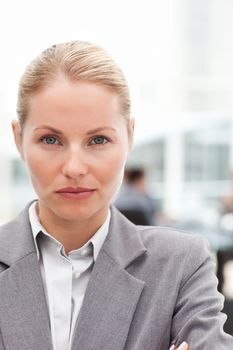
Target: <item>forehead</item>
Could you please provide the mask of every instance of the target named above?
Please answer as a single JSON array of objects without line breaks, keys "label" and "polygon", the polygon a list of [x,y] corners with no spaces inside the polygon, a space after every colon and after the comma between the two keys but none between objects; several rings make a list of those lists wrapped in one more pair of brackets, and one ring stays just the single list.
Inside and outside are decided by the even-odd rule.
[{"label": "forehead", "polygon": [[61,79],[53,82],[48,86],[30,98],[28,102],[28,122],[38,120],[41,122],[45,122],[49,121],[54,122],[59,122],[65,119],[66,121],[76,119],[77,121],[89,119],[94,123],[98,121],[109,121],[120,116],[120,112],[119,99],[117,95],[109,89],[103,86],[90,82],[83,82],[81,81],[75,82],[65,79]]}]

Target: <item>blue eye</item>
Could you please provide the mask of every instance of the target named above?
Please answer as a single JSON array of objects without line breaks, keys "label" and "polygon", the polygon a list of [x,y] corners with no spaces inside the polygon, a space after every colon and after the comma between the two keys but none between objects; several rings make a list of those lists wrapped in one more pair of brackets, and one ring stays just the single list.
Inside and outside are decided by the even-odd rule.
[{"label": "blue eye", "polygon": [[102,145],[108,142],[108,139],[106,137],[102,136],[97,136],[92,139],[91,143],[97,145]]},{"label": "blue eye", "polygon": [[44,143],[50,145],[58,144],[58,141],[55,137],[51,136],[48,136],[44,137],[41,139],[43,142]]}]

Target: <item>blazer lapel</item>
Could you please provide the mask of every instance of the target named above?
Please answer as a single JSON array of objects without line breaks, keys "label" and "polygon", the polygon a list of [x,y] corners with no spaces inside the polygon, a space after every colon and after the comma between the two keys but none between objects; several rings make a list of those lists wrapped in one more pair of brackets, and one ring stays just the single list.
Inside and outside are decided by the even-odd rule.
[{"label": "blazer lapel", "polygon": [[[112,215],[109,233],[95,263],[80,312],[73,341],[72,350],[91,350],[95,349],[108,350],[120,350],[124,348],[131,322],[145,283],[135,278],[127,271],[127,267],[146,251],[135,226],[127,221],[116,209],[112,208]],[[49,320],[42,280],[38,261],[29,223],[27,207],[16,220],[0,228],[0,270],[5,269],[0,274],[0,321],[2,336],[6,350],[39,350],[43,349],[52,350],[52,344],[49,326]]]},{"label": "blazer lapel", "polygon": [[88,350],[99,349],[104,350],[115,349],[119,350],[124,348],[131,322],[144,286],[144,282],[135,278],[127,272],[127,265],[132,264],[135,259],[144,254],[146,250],[141,241],[135,226],[128,222],[116,209],[112,208],[112,216],[109,234],[100,252],[93,269],[90,281],[88,285],[74,335],[72,350]]},{"label": "blazer lapel", "polygon": [[52,350],[52,345],[49,324],[49,320],[47,307],[39,265],[31,232],[26,208],[24,212],[13,222],[5,226],[1,229],[0,240],[0,262],[6,269],[0,275],[0,320],[2,337],[6,350],[16,350],[20,349],[29,350],[39,350],[41,349]]}]

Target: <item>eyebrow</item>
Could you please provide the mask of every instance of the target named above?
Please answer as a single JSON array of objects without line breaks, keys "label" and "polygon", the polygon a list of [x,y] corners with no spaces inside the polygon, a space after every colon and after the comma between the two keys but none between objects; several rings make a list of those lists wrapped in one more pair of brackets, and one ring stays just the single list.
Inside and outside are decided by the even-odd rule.
[{"label": "eyebrow", "polygon": [[92,134],[97,133],[104,130],[110,130],[116,132],[116,129],[115,129],[111,127],[99,127],[97,128],[96,128],[87,132],[87,135],[91,135]]},{"label": "eyebrow", "polygon": [[42,129],[46,129],[51,131],[57,134],[62,134],[62,132],[52,127],[45,125],[41,125],[43,126],[37,127],[33,130],[36,131]]},{"label": "eyebrow", "polygon": [[[116,129],[115,129],[111,127],[103,126],[104,127],[99,127],[91,130],[86,133],[88,135],[92,135],[92,134],[100,132],[104,130],[110,130],[116,132]],[[59,130],[52,127],[45,125],[41,125],[43,126],[37,127],[33,130],[36,131],[42,129],[46,129],[52,131],[54,133],[61,135],[63,134],[62,131]]]}]

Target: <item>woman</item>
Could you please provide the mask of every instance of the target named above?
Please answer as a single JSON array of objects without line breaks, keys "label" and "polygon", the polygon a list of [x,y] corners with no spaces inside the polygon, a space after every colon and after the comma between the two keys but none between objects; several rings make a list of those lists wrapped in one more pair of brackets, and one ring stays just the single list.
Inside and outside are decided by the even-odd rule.
[{"label": "woman", "polygon": [[233,339],[222,331],[224,317],[221,313],[222,299],[215,288],[217,284],[209,254],[202,239],[171,230],[152,227],[138,227],[132,224],[110,204],[121,184],[126,160],[132,144],[133,132],[133,121],[130,117],[130,102],[127,84],[121,71],[105,51],[93,44],[78,41],[54,46],[44,52],[28,66],[20,82],[18,100],[18,120],[12,123],[16,145],[22,158],[25,162],[38,199],[28,205],[18,218],[0,228],[0,349],[13,350],[92,350],[167,350],[171,346],[180,350],[187,349],[187,341],[191,350],[202,349],[232,349]]}]

